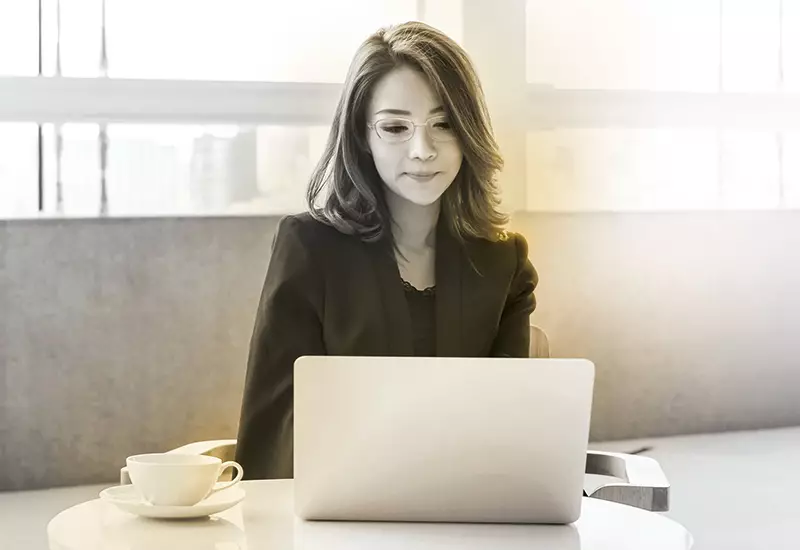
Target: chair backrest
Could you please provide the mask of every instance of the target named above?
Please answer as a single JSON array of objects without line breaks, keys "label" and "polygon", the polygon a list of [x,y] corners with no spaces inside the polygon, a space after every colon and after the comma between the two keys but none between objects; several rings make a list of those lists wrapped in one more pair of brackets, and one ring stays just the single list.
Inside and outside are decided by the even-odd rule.
[{"label": "chair backrest", "polygon": [[535,325],[530,325],[530,340],[529,357],[534,358],[550,358],[550,350],[548,337],[544,330]]}]

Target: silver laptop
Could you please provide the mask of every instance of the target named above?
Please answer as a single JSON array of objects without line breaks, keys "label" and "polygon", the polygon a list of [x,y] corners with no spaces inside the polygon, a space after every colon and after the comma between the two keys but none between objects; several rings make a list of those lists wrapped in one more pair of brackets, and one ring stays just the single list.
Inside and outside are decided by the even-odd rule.
[{"label": "silver laptop", "polygon": [[294,369],[294,483],[296,516],[308,520],[386,521],[567,524],[580,517],[594,380],[594,364],[582,359],[323,357],[308,356],[297,359]]}]

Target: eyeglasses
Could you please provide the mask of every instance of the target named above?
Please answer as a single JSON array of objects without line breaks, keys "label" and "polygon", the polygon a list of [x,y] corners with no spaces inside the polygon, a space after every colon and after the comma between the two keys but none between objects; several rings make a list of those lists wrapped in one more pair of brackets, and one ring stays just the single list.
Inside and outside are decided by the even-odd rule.
[{"label": "eyeglasses", "polygon": [[437,116],[429,119],[423,124],[414,124],[411,120],[403,118],[387,118],[379,120],[373,123],[367,123],[368,128],[375,130],[380,139],[390,143],[398,143],[405,142],[411,139],[415,133],[417,127],[426,125],[428,134],[432,140],[439,142],[446,142],[454,140],[456,136],[454,131],[446,116]]}]

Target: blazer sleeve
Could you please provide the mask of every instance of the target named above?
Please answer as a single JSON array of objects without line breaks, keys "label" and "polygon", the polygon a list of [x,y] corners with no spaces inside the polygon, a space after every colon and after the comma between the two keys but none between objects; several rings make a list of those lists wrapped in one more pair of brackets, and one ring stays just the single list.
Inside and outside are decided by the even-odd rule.
[{"label": "blazer sleeve", "polygon": [[293,368],[295,360],[302,355],[325,355],[322,331],[321,312],[323,284],[320,271],[314,264],[314,251],[304,238],[302,224],[292,216],[281,219],[272,246],[272,252],[257,311],[248,360],[237,440],[236,459],[243,467],[245,479],[264,479],[291,478],[293,474]]},{"label": "blazer sleeve", "polygon": [[528,257],[528,243],[522,235],[514,234],[516,254],[516,267],[501,317],[498,331],[492,347],[492,355],[499,357],[529,357],[530,335],[530,316],[536,305],[534,291],[538,283],[538,275]]}]

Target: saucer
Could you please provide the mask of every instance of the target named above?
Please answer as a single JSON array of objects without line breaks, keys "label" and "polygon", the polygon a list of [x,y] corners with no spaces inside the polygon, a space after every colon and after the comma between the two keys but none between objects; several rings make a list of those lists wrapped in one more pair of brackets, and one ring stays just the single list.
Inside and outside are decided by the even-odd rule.
[{"label": "saucer", "polygon": [[108,488],[100,492],[100,499],[110,503],[129,513],[150,518],[184,519],[189,518],[198,518],[221,512],[234,506],[243,500],[246,494],[243,488],[236,486],[215,493],[197,504],[190,506],[159,506],[151,504],[144,500],[133,485],[122,485]]}]

